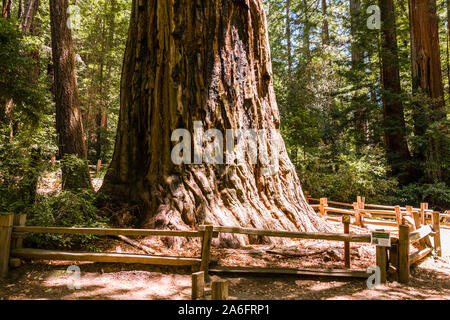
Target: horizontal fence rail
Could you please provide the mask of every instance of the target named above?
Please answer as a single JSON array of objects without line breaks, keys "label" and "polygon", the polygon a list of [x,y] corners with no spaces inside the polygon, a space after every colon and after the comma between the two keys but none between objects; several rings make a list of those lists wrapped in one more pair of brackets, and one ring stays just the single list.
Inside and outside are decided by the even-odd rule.
[{"label": "horizontal fence rail", "polygon": [[59,227],[49,227],[27,226],[13,226],[13,232],[40,233],[70,234],[87,235],[110,236],[114,235],[135,236],[162,236],[185,237],[202,237],[202,232],[196,231],[168,230],[139,229],[131,229],[109,228],[81,228]]},{"label": "horizontal fence rail", "polygon": [[[421,203],[420,208],[409,206],[397,206],[374,204],[367,204],[364,197],[358,196],[355,203],[346,203],[337,201],[333,201],[326,198],[312,198],[306,190],[305,193],[306,199],[312,208],[320,212],[321,215],[328,220],[339,222],[335,215],[349,215],[353,217],[353,223],[363,227],[367,225],[393,227],[397,227],[403,223],[413,224],[413,216],[418,212],[420,221],[423,226],[426,222],[430,222],[435,214],[439,214],[439,218],[441,220],[441,225],[450,226],[450,213],[447,212],[443,213],[428,209],[428,203]],[[311,202],[319,202],[319,204],[311,204]],[[338,206],[333,208],[332,204]],[[348,207],[354,207],[350,210]]]},{"label": "horizontal fence rail", "polygon": [[11,250],[11,256],[15,257],[44,260],[82,261],[100,262],[107,263],[124,263],[147,264],[161,265],[178,266],[190,266],[199,265],[201,261],[201,258],[183,257],[177,257],[159,256],[119,253],[102,253],[80,252],[70,252],[36,249],[22,248],[20,249],[15,249]]},{"label": "horizontal fence rail", "polygon": [[366,243],[371,241],[371,237],[370,234],[356,234],[334,233],[303,232],[281,231],[272,230],[256,229],[245,228],[237,227],[227,227],[217,226],[219,227],[214,227],[214,231],[221,233],[230,233],[262,236],[287,238],[308,239],[338,241],[359,242]]}]

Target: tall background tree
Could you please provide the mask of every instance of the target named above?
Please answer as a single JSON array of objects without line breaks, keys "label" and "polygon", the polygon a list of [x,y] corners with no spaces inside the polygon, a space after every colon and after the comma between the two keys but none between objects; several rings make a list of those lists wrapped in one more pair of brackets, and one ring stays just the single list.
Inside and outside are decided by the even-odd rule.
[{"label": "tall background tree", "polygon": [[394,2],[391,0],[379,0],[381,24],[381,67],[381,76],[383,88],[382,95],[384,127],[384,136],[387,153],[386,154],[389,165],[392,169],[392,174],[399,177],[399,181],[403,183],[410,182],[417,178],[412,169],[410,162],[411,158],[407,144],[405,119],[402,99],[403,99],[400,80],[400,72],[397,39]]},{"label": "tall background tree", "polygon": [[68,0],[50,0],[50,12],[52,43],[52,53],[54,69],[54,87],[56,110],[56,128],[58,133],[59,149],[59,153],[64,162],[62,169],[62,174],[63,186],[68,189],[79,188],[89,188],[91,185],[91,179],[86,161],[87,155],[78,91],[74,51],[73,47],[71,30],[68,25],[69,16],[67,12],[68,6]]},{"label": "tall background tree", "polygon": [[445,148],[446,144],[441,137],[436,137],[436,134],[428,133],[429,130],[435,131],[436,127],[433,128],[433,124],[441,120],[445,117],[444,103],[444,92],[443,88],[438,27],[439,20],[436,7],[436,0],[409,0],[410,27],[411,29],[411,62],[413,90],[420,96],[424,97],[424,100],[419,98],[414,104],[413,116],[414,118],[414,131],[416,136],[423,139],[417,141],[415,156],[422,164],[423,173],[427,176],[428,181],[432,181],[441,180],[445,174],[442,170],[443,163],[441,153],[449,153]]}]

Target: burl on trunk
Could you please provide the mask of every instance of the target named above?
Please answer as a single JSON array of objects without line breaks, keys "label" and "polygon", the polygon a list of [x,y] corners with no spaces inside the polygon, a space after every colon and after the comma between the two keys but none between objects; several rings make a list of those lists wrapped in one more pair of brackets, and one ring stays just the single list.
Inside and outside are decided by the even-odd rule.
[{"label": "burl on trunk", "polygon": [[[278,144],[265,144],[269,156],[277,156],[278,171],[273,174],[266,174],[267,164],[251,162],[247,153],[243,162],[228,164],[174,164],[170,153],[178,142],[171,139],[174,130],[182,128],[194,133],[194,121],[200,121],[204,131],[213,128],[220,130],[224,136],[227,129],[266,129],[265,136],[269,138],[281,124],[273,87],[269,43],[262,0],[176,0],[156,1],[134,0],[122,75],[120,119],[113,159],[101,191],[119,202],[140,205],[142,209],[139,218],[142,226],[153,228],[185,229],[207,222],[220,225],[289,230],[324,231],[328,229],[326,222],[316,214],[306,202],[295,170],[287,154],[283,140]],[[221,242],[236,241],[231,238],[223,238]],[[265,147],[259,143],[258,152]]]}]

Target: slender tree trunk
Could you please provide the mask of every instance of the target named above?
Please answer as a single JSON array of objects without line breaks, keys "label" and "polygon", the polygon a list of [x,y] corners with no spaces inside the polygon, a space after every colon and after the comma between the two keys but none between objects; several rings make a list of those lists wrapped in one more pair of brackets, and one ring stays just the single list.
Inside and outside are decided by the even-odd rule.
[{"label": "slender tree trunk", "polygon": [[[430,120],[430,114],[421,103],[416,103],[413,114],[415,135],[419,137],[425,136],[426,131],[431,122],[440,120],[445,115],[443,111],[444,103],[444,93],[442,79],[438,26],[438,17],[436,13],[436,0],[409,0],[409,9],[411,36],[411,59],[413,88],[414,92],[418,93],[422,92],[430,98],[430,102],[432,114]],[[432,137],[428,137],[428,147],[424,144],[418,146],[415,155],[418,160],[422,162],[427,159],[432,170],[427,170],[427,175],[429,180],[439,180],[441,176],[440,142],[438,138]]]},{"label": "slender tree trunk", "polygon": [[[262,0],[203,0],[195,2],[186,0],[148,1],[134,1],[129,32],[122,73],[120,118],[113,159],[101,190],[117,202],[140,205],[141,209],[136,215],[144,227],[183,229],[198,225],[208,221],[218,225],[241,226],[272,229],[297,230],[327,230],[327,223],[317,216],[306,202],[297,176],[279,133],[280,121],[273,87],[269,45]],[[259,153],[265,146],[271,156],[278,156],[275,166],[279,165],[279,170],[268,172],[269,166],[261,163],[251,164],[248,158],[238,164],[209,164],[199,160],[196,164],[175,164],[172,160],[172,149],[177,143],[170,141],[175,129],[187,129],[190,133],[194,132],[194,121],[199,121],[205,130],[216,128],[225,134],[225,129],[277,129],[269,132],[280,139],[278,144],[259,144]],[[229,245],[246,243],[246,237],[221,236],[221,243]],[[183,154],[191,163],[192,157],[184,149]],[[243,152],[246,150],[235,147],[234,151]],[[192,140],[197,147],[197,136]],[[234,138],[226,142],[233,144]]]},{"label": "slender tree trunk", "polygon": [[25,9],[23,14],[21,23],[20,28],[23,33],[27,34],[31,34],[33,31],[34,22],[33,24],[34,17],[38,9],[40,4],[40,0],[30,0],[26,1]]},{"label": "slender tree trunk", "polygon": [[328,46],[330,43],[329,30],[329,26],[327,8],[327,0],[321,0],[321,6],[323,19],[322,30],[322,45],[324,46]]},{"label": "slender tree trunk", "polygon": [[382,63],[381,77],[383,85],[384,132],[388,161],[393,175],[398,176],[402,184],[409,182],[408,165],[411,159],[406,140],[406,128],[401,93],[397,40],[395,21],[395,9],[393,0],[379,0],[382,25],[381,24],[382,41],[380,54]]},{"label": "slender tree trunk", "polygon": [[450,0],[448,0],[446,1],[447,7],[447,74],[448,86],[449,100],[450,98],[450,47],[449,49],[450,43]]},{"label": "slender tree trunk", "polygon": [[[4,97],[0,97],[0,102],[1,120],[5,122],[5,123],[9,123],[10,131],[10,136],[12,136],[12,117],[11,113],[12,109],[12,100],[3,98]],[[2,3],[2,18],[6,19],[10,18],[11,12],[12,4],[11,0],[3,0]]]},{"label": "slender tree trunk", "polygon": [[[360,45],[357,33],[357,31],[361,26],[361,4],[360,0],[350,0],[351,33],[352,37],[351,52],[351,58],[354,83],[359,83],[362,79],[361,75],[363,72],[361,65],[363,61],[364,52]],[[367,127],[368,128],[365,108],[361,106],[365,101],[367,99],[357,90],[353,95],[352,100],[352,104],[354,112],[356,147],[357,151],[360,152],[362,145],[367,144],[367,134],[368,136]]]},{"label": "slender tree trunk", "polygon": [[291,47],[292,41],[291,37],[290,8],[290,0],[286,0],[286,37],[287,45],[288,65],[288,75],[289,79],[291,79],[292,73],[292,52]]},{"label": "slender tree trunk", "polygon": [[82,160],[69,164],[63,164],[63,187],[67,189],[80,188],[88,188],[92,186],[88,167],[85,161],[87,154],[84,138],[77,84],[75,63],[71,32],[67,25],[68,15],[67,11],[68,5],[68,0],[50,0],[50,9],[52,44],[52,53],[54,69],[55,98],[56,106],[56,124],[59,140],[59,148],[60,156],[73,155]]},{"label": "slender tree trunk", "polygon": [[311,32],[311,24],[309,12],[310,10],[308,3],[306,0],[302,0],[304,1],[302,2],[304,10],[303,33],[302,38],[303,36],[303,52],[308,63],[311,59],[311,44],[310,40]]},{"label": "slender tree trunk", "polygon": [[11,16],[12,10],[12,0],[3,0],[2,3],[2,17],[5,18],[9,18]]},{"label": "slender tree trunk", "polygon": [[[113,14],[109,14],[104,21],[106,28],[103,33],[105,41],[102,43],[101,66],[101,71],[100,80],[101,84],[100,88],[102,95],[108,94],[109,93],[104,91],[110,88],[104,85],[104,81],[108,81],[110,79],[111,65],[110,59],[107,58],[107,53],[110,51],[114,44],[114,36],[116,28],[115,21],[115,17]],[[107,130],[108,118],[108,113],[107,106],[102,106],[96,116],[96,152],[97,160],[100,159],[105,160],[102,148],[104,141],[103,137]],[[115,12],[116,4],[115,0],[110,1],[111,8],[109,12]],[[105,1],[105,12],[108,12],[107,4]],[[102,72],[104,68],[106,72]]]},{"label": "slender tree trunk", "polygon": [[21,21],[23,16],[23,1],[25,0],[19,0],[18,13],[18,20]]},{"label": "slender tree trunk", "polygon": [[[5,97],[0,97],[0,113],[1,117],[0,120],[6,124],[7,123],[9,127],[10,134],[10,139],[12,139],[13,135],[13,103],[11,99],[3,98]],[[12,4],[12,0],[3,0],[2,3],[2,18],[7,19],[11,17]]]}]

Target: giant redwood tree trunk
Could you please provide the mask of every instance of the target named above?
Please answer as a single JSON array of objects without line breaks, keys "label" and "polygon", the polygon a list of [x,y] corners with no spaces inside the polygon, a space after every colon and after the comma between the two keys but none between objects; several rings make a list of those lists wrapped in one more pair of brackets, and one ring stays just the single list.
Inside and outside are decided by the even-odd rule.
[{"label": "giant redwood tree trunk", "polygon": [[[436,0],[409,0],[409,11],[411,35],[411,58],[413,89],[414,91],[423,93],[430,98],[433,115],[431,119],[428,112],[424,112],[423,106],[416,103],[413,114],[415,135],[420,137],[425,135],[427,129],[431,121],[437,121],[445,117],[444,108],[444,92],[442,80],[438,25],[439,18],[436,11]],[[425,149],[426,144],[421,144],[417,149],[416,156],[420,161],[429,160],[429,169],[427,173],[429,181],[440,180],[442,167],[441,152],[442,152],[439,139],[435,137],[430,137],[429,140],[428,150]]]},{"label": "giant redwood tree trunk", "polygon": [[[273,87],[269,45],[262,0],[177,0],[158,1],[134,0],[122,76],[120,118],[113,159],[101,190],[115,201],[141,205],[139,219],[144,227],[182,229],[208,222],[220,225],[289,230],[327,230],[327,225],[306,202],[295,170],[287,154],[283,140],[279,146],[267,145],[270,153],[279,155],[279,171],[273,175],[263,174],[265,167],[260,163],[253,165],[247,162],[238,165],[228,164],[189,164],[175,165],[171,159],[171,150],[177,142],[170,142],[173,130],[184,128],[193,133],[194,121],[201,121],[205,130],[215,128],[225,133],[225,129],[278,129],[281,124]],[[231,245],[231,239],[222,238],[222,242]]]},{"label": "giant redwood tree trunk", "polygon": [[401,93],[397,38],[395,23],[395,9],[393,0],[379,0],[382,25],[381,24],[382,40],[381,50],[382,70],[381,75],[383,86],[384,131],[385,135],[385,143],[387,151],[387,156],[393,175],[399,176],[399,179],[403,184],[408,182],[411,177],[408,173],[412,171],[408,166],[410,162],[411,158],[408,148],[406,137],[406,128]]},{"label": "giant redwood tree trunk", "polygon": [[56,111],[56,125],[59,141],[59,152],[61,157],[68,156],[74,156],[74,160],[63,164],[62,168],[63,178],[63,186],[65,189],[88,188],[92,186],[87,163],[84,162],[87,156],[87,152],[84,139],[83,128],[78,92],[74,54],[71,31],[68,27],[67,22],[69,17],[67,12],[68,4],[68,0],[50,0],[51,36],[52,34],[52,55],[54,67],[54,84]]}]

